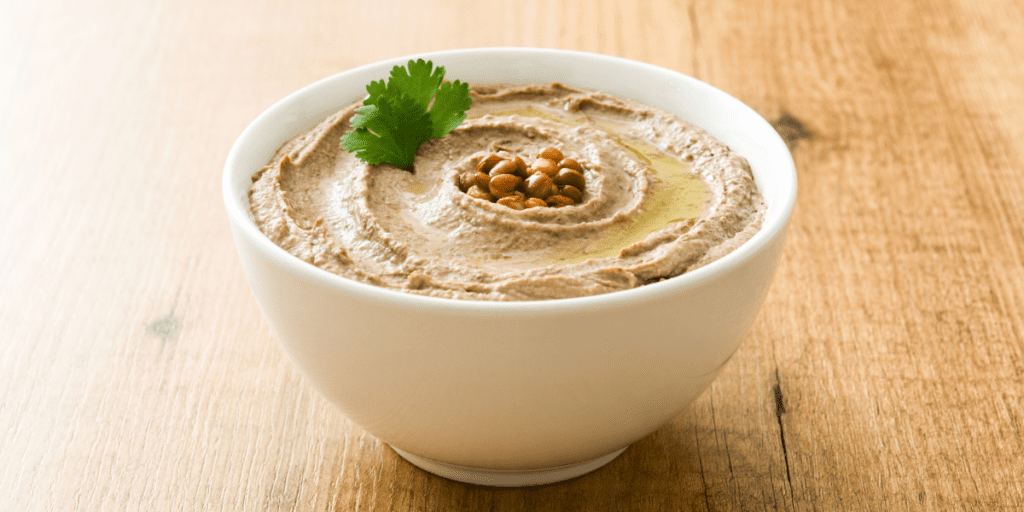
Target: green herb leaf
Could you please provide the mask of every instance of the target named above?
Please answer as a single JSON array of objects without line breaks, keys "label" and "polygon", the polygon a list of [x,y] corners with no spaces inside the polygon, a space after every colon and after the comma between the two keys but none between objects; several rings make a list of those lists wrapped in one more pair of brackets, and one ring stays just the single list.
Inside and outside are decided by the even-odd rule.
[{"label": "green herb leaf", "polygon": [[365,162],[372,165],[388,163],[404,169],[411,169],[418,147],[431,138],[441,138],[456,128],[466,117],[465,111],[471,106],[468,85],[457,80],[453,83],[443,83],[445,71],[441,65],[434,69],[432,61],[408,61],[408,67],[394,66],[387,84],[382,80],[372,82],[365,87],[369,95],[352,120],[353,130],[342,136],[341,145]]},{"label": "green herb leaf", "polygon": [[469,95],[468,84],[457,80],[453,83],[442,83],[436,95],[433,106],[429,112],[433,128],[432,138],[440,138],[455,129],[467,117],[465,112],[469,109],[472,101]]},{"label": "green herb leaf", "polygon": [[418,147],[431,138],[431,127],[429,115],[411,98],[382,96],[378,99],[376,104],[360,107],[357,111],[358,115],[353,118],[352,126],[356,129],[347,133],[342,141],[347,150],[356,152],[357,157],[366,162],[375,165],[387,162],[404,169],[411,168]]},{"label": "green herb leaf", "polygon": [[375,105],[378,101],[387,91],[387,87],[384,80],[373,81],[365,87],[370,96],[364,101],[364,105]]},{"label": "green herb leaf", "polygon": [[410,60],[408,64],[408,69],[396,66],[391,70],[391,77],[388,83],[388,92],[412,99],[426,111],[444,77],[445,69],[441,66],[432,71],[433,66],[432,62],[426,62],[421,59],[415,62]]}]

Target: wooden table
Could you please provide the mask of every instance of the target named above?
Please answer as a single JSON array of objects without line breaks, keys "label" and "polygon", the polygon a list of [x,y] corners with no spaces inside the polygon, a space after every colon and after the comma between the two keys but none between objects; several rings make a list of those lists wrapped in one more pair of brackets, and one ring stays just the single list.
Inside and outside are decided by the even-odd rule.
[{"label": "wooden table", "polygon": [[[0,511],[155,510],[442,511],[463,510],[1003,510],[1024,508],[1024,27],[1024,5],[1016,0],[643,1],[389,2],[226,0],[90,1],[0,2]],[[497,490],[451,482],[416,469],[333,410],[297,373],[269,333],[242,274],[220,198],[221,168],[233,140],[259,113],[290,92],[335,72],[382,59],[425,51],[476,46],[534,46],[573,49],[633,58],[690,74],[735,95],[774,123],[791,144],[801,189],[781,267],[757,322],[724,372],[684,413],[600,470],[572,481],[537,488]]]}]

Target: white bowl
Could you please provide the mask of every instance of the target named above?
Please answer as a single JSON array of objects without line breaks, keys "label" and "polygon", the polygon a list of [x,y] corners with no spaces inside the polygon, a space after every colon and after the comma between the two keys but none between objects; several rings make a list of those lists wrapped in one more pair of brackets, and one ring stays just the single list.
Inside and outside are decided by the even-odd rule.
[{"label": "white bowl", "polygon": [[[779,259],[796,194],[796,174],[789,150],[771,126],[749,107],[713,87],[674,71],[625,59],[569,51],[515,48],[489,48],[437,52],[393,59],[342,72],[301,89],[265,111],[239,136],[228,157],[223,178],[224,199],[245,273],[273,333],[298,368],[320,392],[354,422],[419,467],[448,478],[485,485],[527,485],[547,483],[580,475],[609,462],[629,445],[671,420],[704,390],[736,350],[763,302]],[[477,83],[545,83],[553,81],[606,92],[660,108],[701,127],[748,159],[768,207],[763,229],[735,251],[706,266],[666,281],[604,295],[546,301],[502,303],[432,298],[383,289],[339,277],[299,260],[274,244],[257,229],[247,206],[251,178],[283,142],[364,96],[366,83],[387,77],[392,67],[420,57],[446,67],[448,78]],[[514,321],[516,330],[501,327]]]}]

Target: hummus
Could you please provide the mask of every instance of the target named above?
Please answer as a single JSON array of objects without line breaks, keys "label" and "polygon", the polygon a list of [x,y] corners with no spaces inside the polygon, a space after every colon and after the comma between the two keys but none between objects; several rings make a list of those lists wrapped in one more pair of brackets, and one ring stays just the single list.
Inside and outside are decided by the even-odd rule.
[{"label": "hummus", "polygon": [[[283,145],[253,179],[249,205],[258,228],[272,241],[301,260],[346,278],[409,293],[468,300],[540,300],[594,295],[633,288],[682,274],[718,259],[754,235],[763,223],[764,206],[746,160],[701,130],[661,110],[607,94],[555,84],[545,85],[479,85],[471,87],[472,104],[467,120],[444,138],[431,140],[419,148],[412,173],[389,165],[370,166],[339,146],[359,103],[348,107]],[[586,184],[581,201],[570,206],[517,209],[474,197],[460,189],[460,176],[475,169],[489,154],[533,160],[547,146],[582,164]]]}]

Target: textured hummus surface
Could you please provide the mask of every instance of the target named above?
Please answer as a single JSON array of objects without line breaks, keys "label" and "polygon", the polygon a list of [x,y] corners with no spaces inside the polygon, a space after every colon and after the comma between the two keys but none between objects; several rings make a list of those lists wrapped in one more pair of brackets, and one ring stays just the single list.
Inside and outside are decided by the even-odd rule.
[{"label": "textured hummus surface", "polygon": [[[359,103],[351,105],[283,145],[254,178],[248,199],[258,228],[276,244],[306,262],[349,279],[410,293],[467,300],[540,300],[595,295],[633,288],[679,275],[718,259],[754,235],[763,223],[764,207],[746,160],[698,128],[660,110],[600,92],[555,85],[480,85],[471,87],[472,106],[465,121],[446,137],[429,141],[418,149],[413,172],[386,165],[369,166],[339,146]],[[516,210],[467,195],[459,189],[459,177],[490,153],[532,159],[547,145],[582,163],[587,186],[580,204]]]}]

